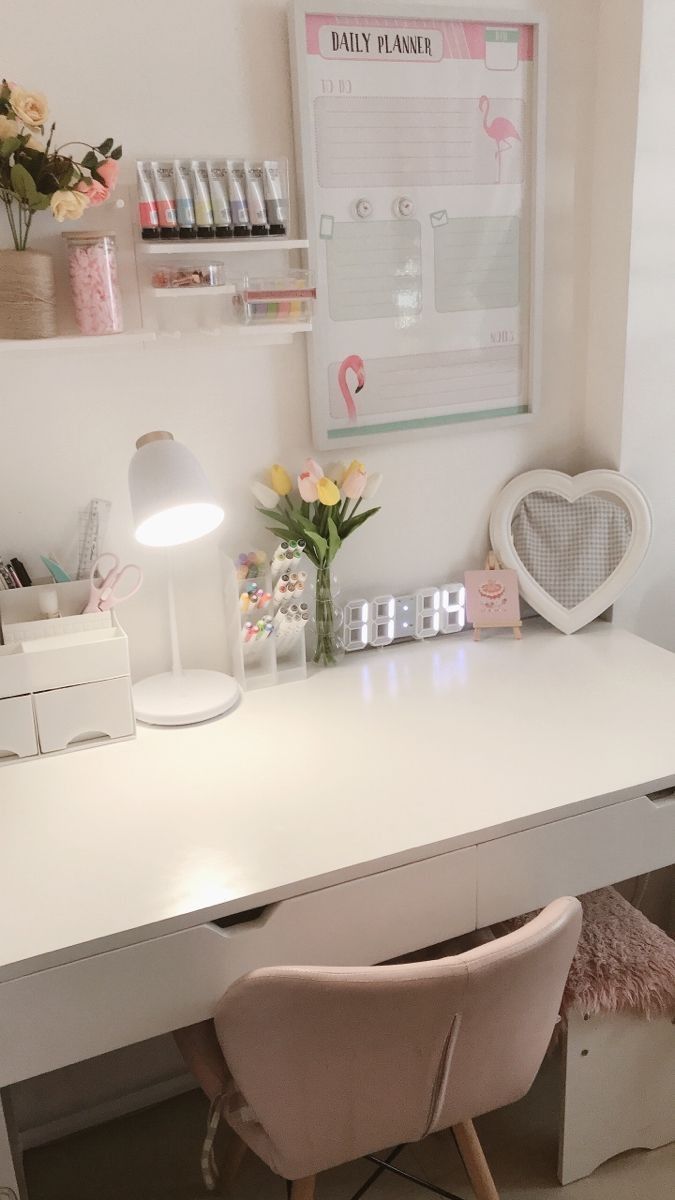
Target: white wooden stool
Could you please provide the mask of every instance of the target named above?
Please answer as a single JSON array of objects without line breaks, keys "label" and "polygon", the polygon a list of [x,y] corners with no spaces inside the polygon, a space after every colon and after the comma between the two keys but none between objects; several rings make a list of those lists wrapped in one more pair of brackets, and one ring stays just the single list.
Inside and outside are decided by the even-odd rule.
[{"label": "white wooden stool", "polygon": [[563,1000],[563,1053],[564,1075],[559,1146],[558,1177],[563,1185],[589,1175],[597,1166],[622,1151],[640,1148],[654,1149],[675,1139],[675,943],[611,887],[581,897],[584,910],[582,932]]},{"label": "white wooden stool", "polygon": [[[582,931],[561,1006],[563,1077],[558,1166],[558,1179],[563,1185],[585,1177],[611,1157],[630,1149],[652,1149],[675,1140],[675,942],[611,887],[580,897],[584,911]],[[524,923],[529,917],[523,916],[495,927],[495,932]]]}]

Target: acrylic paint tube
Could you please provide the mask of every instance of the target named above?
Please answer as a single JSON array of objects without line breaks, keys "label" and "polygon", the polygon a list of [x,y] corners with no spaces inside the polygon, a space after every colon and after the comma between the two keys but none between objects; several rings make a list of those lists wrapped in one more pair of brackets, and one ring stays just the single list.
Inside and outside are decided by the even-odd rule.
[{"label": "acrylic paint tube", "polygon": [[158,211],[153,189],[153,178],[152,165],[150,161],[137,162],[137,177],[139,212],[142,238],[147,240],[156,239],[160,236]]},{"label": "acrylic paint tube", "polygon": [[208,161],[208,176],[216,238],[230,238],[234,233],[228,194],[227,177],[227,162],[224,160]]},{"label": "acrylic paint tube", "polygon": [[176,215],[174,188],[174,169],[173,162],[162,162],[152,161],[153,184],[158,213],[161,238],[173,239],[178,237],[178,227]]},{"label": "acrylic paint tube", "polygon": [[227,160],[228,186],[234,232],[234,237],[251,236],[251,231],[246,196],[246,176],[245,165],[243,161]]},{"label": "acrylic paint tube", "polygon": [[267,222],[263,184],[263,173],[262,164],[245,162],[247,204],[252,236],[266,236],[269,232]]},{"label": "acrylic paint tube", "polygon": [[195,238],[197,234],[194,204],[191,187],[191,163],[187,161],[176,160],[174,164],[174,173],[177,221],[179,228],[179,237],[186,240]]},{"label": "acrylic paint tube", "polygon": [[263,171],[264,194],[270,235],[286,235],[288,223],[288,198],[283,194],[286,190],[279,163],[275,161],[266,161],[262,163]]},{"label": "acrylic paint tube", "polygon": [[191,174],[197,226],[197,233],[199,238],[212,238],[216,235],[213,223],[213,215],[209,187],[208,165],[206,161],[200,160],[193,160],[191,164]]}]

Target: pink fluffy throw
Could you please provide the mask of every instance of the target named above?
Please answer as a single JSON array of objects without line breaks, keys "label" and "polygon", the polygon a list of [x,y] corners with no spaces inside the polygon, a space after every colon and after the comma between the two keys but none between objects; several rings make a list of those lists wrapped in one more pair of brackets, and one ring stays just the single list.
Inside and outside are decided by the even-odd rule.
[{"label": "pink fluffy throw", "polygon": [[[588,1014],[632,1012],[650,1018],[675,1015],[675,942],[620,895],[614,888],[608,887],[579,897],[583,907],[583,924],[579,944],[570,969],[561,1007],[563,1015],[573,1009]],[[498,933],[525,924],[534,913],[500,924]]]}]

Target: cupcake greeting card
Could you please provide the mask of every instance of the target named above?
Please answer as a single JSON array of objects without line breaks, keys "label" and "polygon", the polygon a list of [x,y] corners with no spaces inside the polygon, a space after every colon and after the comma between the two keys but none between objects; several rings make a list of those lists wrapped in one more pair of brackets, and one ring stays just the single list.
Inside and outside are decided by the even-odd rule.
[{"label": "cupcake greeting card", "polygon": [[518,637],[521,624],[519,602],[518,581],[516,571],[511,569],[486,569],[465,572],[466,601],[467,618],[473,624],[476,635],[481,628],[512,627]]}]

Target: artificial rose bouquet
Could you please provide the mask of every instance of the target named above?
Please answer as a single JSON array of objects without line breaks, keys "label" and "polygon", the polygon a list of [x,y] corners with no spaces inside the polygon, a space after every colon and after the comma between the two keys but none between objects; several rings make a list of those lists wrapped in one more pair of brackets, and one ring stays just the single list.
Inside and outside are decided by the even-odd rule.
[{"label": "artificial rose bouquet", "polygon": [[[46,144],[43,137],[49,108],[44,96],[3,79],[0,88],[0,198],[4,203],[15,249],[25,251],[33,214],[49,208],[57,221],[79,218],[88,206],[99,204],[106,200],[116,185],[122,148],[109,137],[96,147],[80,142],[64,144],[56,149],[51,149],[55,127],[52,122]],[[80,160],[63,152],[71,146],[83,146],[87,151]]]},{"label": "artificial rose bouquet", "polygon": [[316,644],[314,661],[328,665],[336,662],[336,615],[331,588],[331,565],[344,540],[378,511],[379,506],[357,512],[363,501],[373,499],[383,479],[379,474],[368,475],[363,464],[355,460],[350,464],[336,463],[324,469],[315,460],[307,459],[295,485],[284,467],[276,463],[269,472],[269,484],[255,482],[251,488],[259,504],[258,511],[273,523],[267,527],[278,538],[304,541],[307,555],[316,567]]}]

